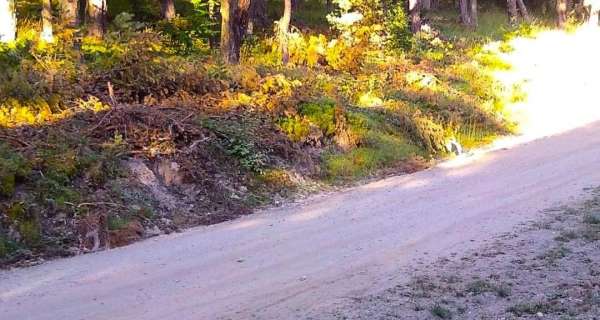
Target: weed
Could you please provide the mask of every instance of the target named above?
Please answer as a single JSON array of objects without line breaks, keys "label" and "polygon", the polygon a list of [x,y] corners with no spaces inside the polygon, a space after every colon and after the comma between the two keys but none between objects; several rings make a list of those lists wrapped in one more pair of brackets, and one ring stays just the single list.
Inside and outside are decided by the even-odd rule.
[{"label": "weed", "polygon": [[300,114],[304,116],[311,123],[315,125],[321,129],[324,135],[329,136],[335,133],[335,105],[331,102],[325,101],[323,102],[319,102],[307,103],[300,105],[298,110]]},{"label": "weed", "polygon": [[600,211],[593,211],[595,212],[587,213],[584,217],[583,222],[587,224],[594,225],[600,225]]},{"label": "weed", "polygon": [[584,227],[582,231],[582,238],[583,238],[588,241],[600,241],[600,225],[589,225],[585,227]]},{"label": "weed", "polygon": [[554,238],[554,240],[562,242],[568,242],[572,240],[577,239],[579,236],[577,232],[573,230],[563,230],[559,235]]},{"label": "weed", "polygon": [[22,156],[14,152],[4,143],[0,143],[0,196],[4,196],[9,197],[14,193],[17,181],[27,176],[30,171],[30,167]]},{"label": "weed", "polygon": [[537,258],[541,260],[545,260],[549,263],[554,264],[556,261],[566,257],[567,255],[571,253],[571,250],[561,245],[561,246],[547,250],[547,251],[537,256]]},{"label": "weed", "polygon": [[253,143],[243,139],[231,138],[228,142],[226,146],[226,153],[238,159],[242,167],[252,172],[261,173],[264,169],[266,165],[266,156],[257,150]]},{"label": "weed", "polygon": [[126,218],[117,216],[109,216],[107,220],[108,229],[112,231],[117,230],[123,229],[129,222],[130,221]]},{"label": "weed", "polygon": [[509,286],[503,284],[499,285],[494,284],[489,282],[485,280],[475,280],[467,285],[466,291],[474,295],[479,295],[483,293],[489,292],[493,292],[498,296],[504,298],[510,296],[511,290]]},{"label": "weed", "polygon": [[512,313],[517,316],[532,315],[536,314],[539,312],[545,314],[549,313],[552,309],[551,305],[547,303],[543,302],[537,302],[535,303],[519,303],[507,309],[507,311]]},{"label": "weed", "polygon": [[452,318],[452,314],[450,310],[438,304],[436,304],[430,309],[431,314],[441,319],[450,319]]},{"label": "weed", "polygon": [[523,84],[515,83],[517,84],[513,84],[510,97],[509,98],[509,102],[512,103],[516,103],[525,101],[527,98],[527,94],[525,90],[523,88]]},{"label": "weed", "polygon": [[400,161],[405,160],[419,153],[419,148],[408,143],[404,138],[396,136],[383,134],[367,134],[365,147],[359,147],[348,152],[339,154],[333,153],[325,155],[324,160],[326,172],[331,179],[338,179],[342,180],[352,178],[358,178],[367,176],[374,173],[378,170],[391,165]]},{"label": "weed", "polygon": [[39,222],[37,219],[31,219],[30,219],[19,222],[19,232],[22,238],[23,243],[30,247],[35,246],[39,244],[41,239],[41,230]]},{"label": "weed", "polygon": [[2,259],[8,257],[20,249],[17,243],[13,241],[7,239],[2,236],[0,236],[0,259]]},{"label": "weed", "polygon": [[495,287],[494,290],[497,296],[502,298],[506,298],[510,296],[511,294],[511,287],[505,284],[501,284],[501,285]]}]

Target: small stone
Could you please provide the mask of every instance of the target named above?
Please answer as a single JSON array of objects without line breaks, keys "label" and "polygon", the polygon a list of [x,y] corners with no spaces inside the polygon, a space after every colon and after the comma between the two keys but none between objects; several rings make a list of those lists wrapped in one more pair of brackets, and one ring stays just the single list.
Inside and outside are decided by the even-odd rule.
[{"label": "small stone", "polygon": [[241,259],[236,260],[236,262],[241,263],[243,263],[245,260],[243,258],[239,258]]},{"label": "small stone", "polygon": [[299,280],[302,281],[306,281],[307,280],[307,276],[302,276],[302,278],[301,276]]},{"label": "small stone", "polygon": [[539,318],[541,318],[545,315],[541,312],[537,312],[539,313],[536,313],[536,316]]},{"label": "small stone", "polygon": [[145,230],[145,234],[149,237],[153,237],[161,235],[163,233],[158,226],[154,226],[153,228],[148,228]]}]

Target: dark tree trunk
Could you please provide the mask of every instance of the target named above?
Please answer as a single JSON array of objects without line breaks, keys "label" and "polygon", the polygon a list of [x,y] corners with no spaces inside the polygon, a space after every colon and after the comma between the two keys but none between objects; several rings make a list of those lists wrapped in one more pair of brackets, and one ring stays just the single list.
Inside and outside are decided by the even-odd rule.
[{"label": "dark tree trunk", "polygon": [[295,11],[302,5],[302,0],[291,0],[292,6],[292,11],[296,12]]},{"label": "dark tree trunk", "polygon": [[282,52],[282,62],[285,66],[289,61],[289,51],[288,44],[289,30],[291,21],[292,7],[292,0],[284,0],[284,10],[283,15],[279,23],[279,32],[280,44]]},{"label": "dark tree trunk", "polygon": [[408,13],[410,22],[410,26],[411,32],[416,33],[421,30],[421,26],[420,7],[421,7],[420,0],[408,0]]},{"label": "dark tree trunk", "polygon": [[567,4],[566,0],[556,0],[557,23],[558,27],[563,28],[564,28],[565,25],[567,20]]},{"label": "dark tree trunk", "polygon": [[53,37],[52,14],[52,8],[50,0],[42,0],[42,10],[41,14],[42,18],[42,32],[40,37],[42,41],[49,42],[53,42]]},{"label": "dark tree trunk", "polygon": [[99,38],[103,37],[106,29],[106,17],[107,9],[106,0],[88,0],[87,10],[88,34],[90,36]]},{"label": "dark tree trunk", "polygon": [[263,28],[267,27],[268,23],[266,0],[251,0],[250,7],[250,20],[248,26],[248,33],[253,33],[253,29],[257,27],[259,28]]},{"label": "dark tree trunk", "polygon": [[237,64],[240,60],[240,49],[242,40],[248,24],[250,0],[221,0],[221,53],[226,63],[233,64]]},{"label": "dark tree trunk", "polygon": [[525,5],[523,0],[516,0],[517,5],[520,13],[523,18],[526,22],[530,22],[531,20],[527,9]]},{"label": "dark tree trunk", "polygon": [[161,0],[161,15],[162,19],[169,21],[175,17],[176,13],[175,9],[174,0]]},{"label": "dark tree trunk", "polygon": [[15,40],[16,36],[16,28],[17,22],[16,11],[16,7],[15,0],[0,0],[0,43],[7,43]]},{"label": "dark tree trunk", "polygon": [[459,0],[460,19],[462,24],[467,26],[471,25],[471,17],[470,13],[469,0]]},{"label": "dark tree trunk", "polygon": [[[509,21],[511,25],[515,25],[517,21],[517,16],[518,12],[517,11],[517,7],[516,0],[507,0],[507,7],[509,19]],[[562,0],[558,0],[556,1],[560,1]]]},{"label": "dark tree trunk", "polygon": [[426,11],[432,10],[431,9],[431,0],[422,0],[421,3],[422,3],[421,8]]}]

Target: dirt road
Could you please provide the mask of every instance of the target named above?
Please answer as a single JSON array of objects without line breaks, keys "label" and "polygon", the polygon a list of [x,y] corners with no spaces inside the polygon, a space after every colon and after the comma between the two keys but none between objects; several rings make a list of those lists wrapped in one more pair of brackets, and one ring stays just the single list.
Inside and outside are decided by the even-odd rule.
[{"label": "dirt road", "polygon": [[[568,53],[579,56],[593,55],[586,41],[561,35],[552,35],[535,40],[522,40],[511,55],[516,67],[512,75],[529,77],[530,102],[521,114],[527,120],[523,138],[506,140],[493,150],[459,158],[419,173],[386,179],[340,193],[316,197],[293,207],[272,210],[220,225],[199,228],[180,234],[164,236],[119,249],[55,261],[31,268],[0,272],[0,319],[178,319],[284,319],[301,318],[306,311],[348,296],[361,295],[386,286],[390,281],[407,276],[396,271],[418,260],[427,262],[442,256],[471,249],[497,234],[510,231],[517,225],[536,218],[540,209],[575,200],[584,187],[599,185],[600,179],[600,121],[600,109],[594,97],[600,85],[597,75],[586,75],[600,68],[598,58],[575,66],[582,69],[572,71],[573,61],[560,60]],[[526,57],[533,48],[545,55]],[[558,66],[569,75],[552,73]],[[560,39],[560,50],[548,50],[557,46]],[[557,80],[567,85],[555,87]]]}]

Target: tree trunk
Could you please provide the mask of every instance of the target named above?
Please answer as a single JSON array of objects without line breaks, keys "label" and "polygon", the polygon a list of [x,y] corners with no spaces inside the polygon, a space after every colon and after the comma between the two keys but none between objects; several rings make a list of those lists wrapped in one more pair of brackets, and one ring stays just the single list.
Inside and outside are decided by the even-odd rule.
[{"label": "tree trunk", "polygon": [[589,4],[589,16],[587,17],[587,21],[588,25],[595,26],[600,26],[600,3],[593,2]]},{"label": "tree trunk", "polygon": [[7,43],[15,40],[16,36],[16,26],[17,22],[16,11],[16,7],[15,0],[0,0],[0,43]]},{"label": "tree trunk", "polygon": [[88,0],[87,10],[88,22],[88,35],[94,37],[102,38],[106,29],[106,15],[107,9],[106,0]]},{"label": "tree trunk", "polygon": [[291,0],[292,4],[292,11],[296,12],[295,11],[302,5],[302,0]]},{"label": "tree trunk", "polygon": [[526,22],[530,22],[531,20],[530,15],[529,17],[528,11],[525,5],[523,0],[516,0],[517,5],[521,15]]},{"label": "tree trunk", "polygon": [[79,13],[79,0],[61,0],[60,3],[60,16],[63,23],[70,27],[75,27],[80,24]]},{"label": "tree trunk", "polygon": [[288,44],[289,30],[291,21],[292,5],[292,0],[284,0],[284,10],[283,15],[279,23],[279,32],[280,44],[282,52],[282,61],[283,65],[287,65],[289,61],[289,51]]},{"label": "tree trunk", "polygon": [[567,20],[567,5],[566,0],[556,0],[557,21],[558,28],[559,27],[563,29],[565,25]]},{"label": "tree trunk", "polygon": [[[509,23],[512,25],[515,25],[517,21],[517,7],[516,0],[507,0],[507,6],[509,19]],[[556,1],[560,1],[562,0],[558,0]]]},{"label": "tree trunk", "polygon": [[469,1],[470,7],[470,17],[469,15],[470,20],[470,24],[471,26],[476,27],[478,24],[478,15],[477,4],[477,0],[471,0]]},{"label": "tree trunk", "polygon": [[221,0],[221,53],[226,63],[235,64],[239,63],[240,57],[240,49],[243,36],[247,29],[249,13],[250,0]]},{"label": "tree trunk", "polygon": [[40,37],[42,41],[47,42],[53,42],[54,38],[53,37],[52,14],[51,0],[42,0],[42,31]]},{"label": "tree trunk", "polygon": [[267,13],[266,0],[251,0],[250,5],[250,19],[248,29],[248,33],[252,35],[252,31],[255,27],[262,28],[267,27],[268,21]]},{"label": "tree trunk", "polygon": [[459,0],[460,19],[462,24],[467,26],[471,25],[471,21],[469,4],[469,0]]},{"label": "tree trunk", "polygon": [[174,0],[161,0],[161,15],[162,19],[169,21],[175,17],[176,13],[175,9]]},{"label": "tree trunk", "polygon": [[431,0],[423,0],[421,1],[422,5],[421,8],[426,11],[432,10],[431,9]]},{"label": "tree trunk", "polygon": [[417,33],[421,28],[420,5],[421,7],[420,0],[408,0],[408,11],[410,22],[410,28],[412,33]]}]

